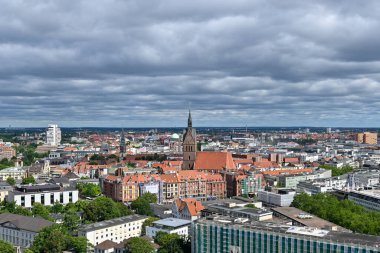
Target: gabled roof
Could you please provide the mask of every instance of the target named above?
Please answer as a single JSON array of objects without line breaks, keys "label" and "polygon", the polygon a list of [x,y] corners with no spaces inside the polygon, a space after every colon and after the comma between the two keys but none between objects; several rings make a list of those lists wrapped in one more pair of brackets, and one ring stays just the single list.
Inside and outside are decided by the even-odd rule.
[{"label": "gabled roof", "polygon": [[118,244],[110,240],[107,240],[95,246],[96,249],[105,250],[112,249],[118,246]]},{"label": "gabled roof", "polygon": [[188,198],[186,199],[177,199],[175,202],[176,205],[179,212],[181,212],[186,209],[188,210],[192,217],[193,216],[197,216],[200,211],[204,209],[204,207],[201,202],[196,200],[192,198]]},{"label": "gabled roof", "polygon": [[8,213],[2,213],[4,214],[0,214],[0,226],[3,226],[3,224],[8,223],[12,224],[19,229],[35,232],[38,232],[44,228],[53,225],[54,223],[41,218],[30,217]]},{"label": "gabled roof", "polygon": [[235,164],[233,160],[232,155],[230,152],[197,152],[196,155],[196,159],[194,167],[195,170],[235,170],[236,168]]}]

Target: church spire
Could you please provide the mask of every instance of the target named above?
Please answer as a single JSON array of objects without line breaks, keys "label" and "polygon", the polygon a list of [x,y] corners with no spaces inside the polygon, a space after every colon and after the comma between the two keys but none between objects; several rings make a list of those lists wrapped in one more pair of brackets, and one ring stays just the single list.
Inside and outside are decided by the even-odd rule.
[{"label": "church spire", "polygon": [[192,128],[192,121],[191,112],[189,108],[188,124],[188,128]]}]

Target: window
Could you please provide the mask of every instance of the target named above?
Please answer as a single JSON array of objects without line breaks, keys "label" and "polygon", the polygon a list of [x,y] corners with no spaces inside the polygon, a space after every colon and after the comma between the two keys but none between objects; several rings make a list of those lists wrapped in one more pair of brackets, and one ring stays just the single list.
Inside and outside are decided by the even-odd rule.
[{"label": "window", "polygon": [[61,192],[60,195],[60,203],[64,203],[63,200],[63,192]]}]

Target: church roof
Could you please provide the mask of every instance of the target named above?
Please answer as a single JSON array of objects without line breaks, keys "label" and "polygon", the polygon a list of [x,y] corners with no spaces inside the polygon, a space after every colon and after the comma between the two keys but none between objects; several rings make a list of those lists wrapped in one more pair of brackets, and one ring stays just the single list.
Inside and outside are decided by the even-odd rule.
[{"label": "church roof", "polygon": [[225,170],[223,169],[230,170],[235,170],[236,168],[235,164],[233,160],[232,155],[230,152],[197,152],[196,155],[196,159],[194,167],[195,170]]}]

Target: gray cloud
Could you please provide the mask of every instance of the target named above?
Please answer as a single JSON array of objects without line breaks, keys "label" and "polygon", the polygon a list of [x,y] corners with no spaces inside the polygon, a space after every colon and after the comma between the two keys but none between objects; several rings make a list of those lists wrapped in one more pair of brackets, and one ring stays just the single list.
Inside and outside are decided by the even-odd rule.
[{"label": "gray cloud", "polygon": [[376,35],[380,27],[380,2],[368,0],[365,5],[354,1],[233,1],[229,2],[211,1],[85,1],[26,1],[1,1],[0,22],[0,126],[43,126],[52,121],[65,126],[183,126],[186,121],[186,111],[189,102],[194,112],[194,124],[200,126],[269,126],[290,126],[299,125],[322,126],[379,126],[380,76],[380,38]]}]

